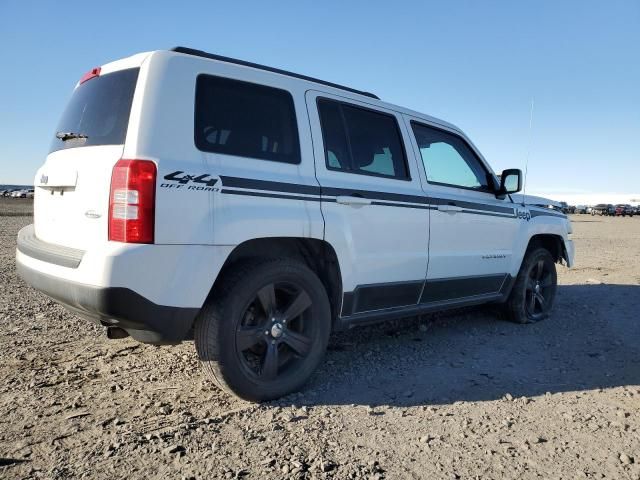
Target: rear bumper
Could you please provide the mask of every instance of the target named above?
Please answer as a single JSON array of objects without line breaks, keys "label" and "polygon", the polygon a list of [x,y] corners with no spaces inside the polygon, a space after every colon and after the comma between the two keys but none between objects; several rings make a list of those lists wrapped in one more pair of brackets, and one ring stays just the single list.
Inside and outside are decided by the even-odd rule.
[{"label": "rear bumper", "polygon": [[33,227],[27,226],[18,235],[18,247],[16,251],[16,262],[18,273],[26,282],[81,316],[101,324],[121,327],[138,340],[150,343],[176,343],[189,338],[195,317],[203,305],[220,270],[234,246],[192,245],[150,245],[107,242],[93,245],[85,251],[75,250],[41,241],[33,233]]},{"label": "rear bumper", "polygon": [[99,287],[81,284],[47,275],[17,261],[17,274],[29,284],[66,307],[83,318],[108,326],[116,326],[124,329],[137,340],[148,343],[177,343],[189,337],[190,331],[199,309],[158,305],[154,303],[130,289],[121,287]]}]

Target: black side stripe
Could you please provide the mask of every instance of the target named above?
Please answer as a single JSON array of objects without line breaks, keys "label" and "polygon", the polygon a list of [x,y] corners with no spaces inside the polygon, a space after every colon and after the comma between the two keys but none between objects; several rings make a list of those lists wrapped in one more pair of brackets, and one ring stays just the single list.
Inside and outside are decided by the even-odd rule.
[{"label": "black side stripe", "polygon": [[[224,189],[220,192],[226,194],[244,196],[251,196],[267,198],[274,198],[292,200],[297,200],[318,202],[322,201],[336,203],[336,198],[305,197],[301,196],[273,193],[240,190]],[[373,201],[371,205],[379,206],[383,206],[409,208],[431,210],[435,210],[436,207],[426,205],[404,204]],[[487,212],[463,210],[462,213],[466,213],[478,215],[483,215],[510,218],[514,218],[513,215],[495,214],[496,213]]]},{"label": "black side stripe", "polygon": [[271,191],[302,194],[317,195],[321,195],[321,190],[319,186],[295,184],[289,183],[253,179],[240,178],[236,177],[220,176],[221,181],[223,186],[250,189]]},{"label": "black side stripe", "polygon": [[[465,213],[477,215],[481,215],[498,217],[509,218],[516,218],[512,211],[507,214],[487,212],[463,209],[461,213]],[[434,209],[438,209],[435,206]]]},{"label": "black side stripe", "polygon": [[369,199],[376,200],[406,202],[424,204],[429,204],[429,197],[426,196],[392,193],[376,191],[363,190],[328,187],[321,187],[321,194],[327,196],[334,196],[351,195],[355,194]]},{"label": "black side stripe", "polygon": [[222,189],[220,193],[226,194],[246,196],[264,197],[271,198],[275,198],[293,200],[301,200],[318,202],[322,201],[320,197],[307,197],[292,195],[272,193],[249,191],[238,190]]},{"label": "black side stripe", "polygon": [[[511,207],[433,197],[365,190],[349,189],[330,187],[323,187],[236,177],[220,176],[223,187],[222,193],[237,195],[264,197],[297,200],[335,202],[335,197],[343,195],[356,195],[373,200],[371,205],[423,209],[436,209],[438,205],[444,205],[453,204],[462,208],[462,213],[507,217],[515,218],[514,208]],[[547,214],[545,213],[532,211],[532,217]],[[305,197],[295,195],[313,195],[316,197]],[[262,192],[251,191],[247,190],[262,190]],[[243,191],[238,189],[248,189]]]},{"label": "black side stripe", "polygon": [[544,211],[535,210],[531,209],[530,211],[531,217],[532,218],[539,216],[549,216],[561,218],[566,219],[567,217],[566,215],[549,211],[548,212]]},{"label": "black side stripe", "polygon": [[473,202],[466,201],[454,200],[443,198],[437,198],[431,197],[431,205],[443,205],[454,204],[465,209],[472,209],[489,211],[503,213],[514,214],[514,207],[506,207],[497,205],[481,204]]},{"label": "black side stripe", "polygon": [[[433,207],[426,205],[405,204],[391,203],[387,202],[373,201],[371,205],[382,206],[401,207],[405,208],[424,209],[433,209]],[[323,201],[327,200],[328,199],[323,199]]]}]

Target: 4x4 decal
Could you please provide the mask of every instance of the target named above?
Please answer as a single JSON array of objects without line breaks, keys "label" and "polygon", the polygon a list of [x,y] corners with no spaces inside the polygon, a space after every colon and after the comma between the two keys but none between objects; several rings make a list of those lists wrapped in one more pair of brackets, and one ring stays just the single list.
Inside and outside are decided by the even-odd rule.
[{"label": "4x4 decal", "polygon": [[[181,171],[177,171],[170,174],[164,176],[164,180],[176,181],[181,184],[186,184],[192,181],[195,183],[203,183],[209,186],[213,186],[217,183],[218,179],[214,178],[207,174],[197,175],[185,175],[181,177],[179,176],[185,172]],[[210,177],[208,181],[206,177]]]},{"label": "4x4 decal", "polygon": [[[208,174],[199,174],[201,175],[187,174],[182,171],[175,171],[162,177],[172,183],[163,183],[159,186],[162,188],[173,188],[178,189],[186,186],[186,190],[211,191],[218,191],[220,188],[213,188],[219,180],[219,178],[215,178]],[[190,183],[197,184],[202,184],[202,186],[198,185],[189,185]]]}]

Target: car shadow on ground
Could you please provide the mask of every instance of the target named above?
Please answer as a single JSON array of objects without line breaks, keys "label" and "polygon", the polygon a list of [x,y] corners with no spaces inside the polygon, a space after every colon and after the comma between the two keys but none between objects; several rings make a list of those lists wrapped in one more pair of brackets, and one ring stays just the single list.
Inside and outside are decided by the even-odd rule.
[{"label": "car shadow on ground", "polygon": [[353,330],[333,335],[324,365],[295,402],[311,405],[335,405],[346,404],[408,406],[452,403],[458,401],[481,401],[498,399],[506,395],[531,397],[552,393],[640,385],[640,285],[568,285],[559,287],[554,311],[549,319],[533,325],[516,325],[502,320],[495,307],[465,310],[423,319],[415,319]]}]

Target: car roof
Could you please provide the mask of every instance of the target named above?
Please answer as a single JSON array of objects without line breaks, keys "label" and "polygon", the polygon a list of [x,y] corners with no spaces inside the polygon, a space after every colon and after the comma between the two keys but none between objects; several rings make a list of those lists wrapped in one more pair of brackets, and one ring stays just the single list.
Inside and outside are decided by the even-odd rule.
[{"label": "car roof", "polygon": [[379,100],[379,97],[371,93],[331,82],[273,67],[224,56],[210,53],[186,47],[177,46],[171,49],[171,51],[220,61],[250,67],[284,75],[320,84],[362,95]]},{"label": "car roof", "polygon": [[404,114],[422,119],[429,123],[433,123],[450,130],[462,136],[471,144],[472,143],[462,130],[453,124],[438,118],[400,106],[383,101],[376,95],[372,93],[320,79],[297,73],[277,68],[215,54],[187,47],[177,46],[168,51],[177,54],[189,55],[211,60],[234,64],[240,66],[258,69],[273,73],[287,76],[309,84],[310,89],[321,87],[327,87],[349,93],[364,97],[363,101]]}]

